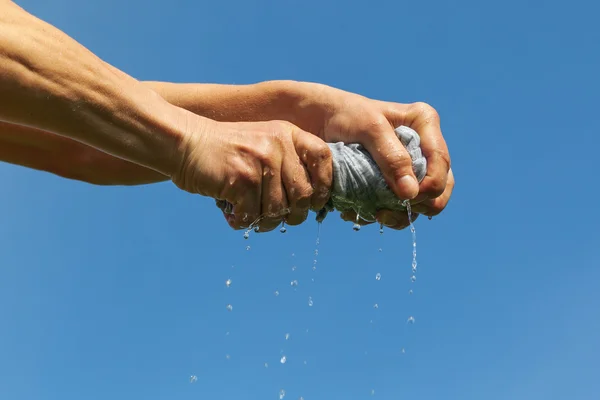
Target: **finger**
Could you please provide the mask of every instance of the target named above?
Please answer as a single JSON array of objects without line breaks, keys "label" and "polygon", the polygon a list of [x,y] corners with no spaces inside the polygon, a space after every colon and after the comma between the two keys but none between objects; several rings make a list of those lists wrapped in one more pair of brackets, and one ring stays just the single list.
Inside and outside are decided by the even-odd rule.
[{"label": "finger", "polygon": [[[391,229],[400,230],[407,228],[410,224],[407,213],[403,212],[385,210],[381,210],[377,215],[377,220],[385,226]],[[412,222],[416,221],[419,215],[418,213],[413,212],[411,216],[412,218]]]},{"label": "finger", "polygon": [[331,151],[328,145],[318,137],[308,133],[300,132],[294,136],[294,144],[296,151],[308,172],[313,191],[310,201],[310,207],[314,210],[319,210],[323,208],[329,199],[333,178],[333,168]]},{"label": "finger", "polygon": [[395,126],[404,125],[409,127],[419,133],[421,143],[421,147],[423,154],[427,160],[427,174],[419,186],[419,193],[429,198],[435,198],[441,195],[446,188],[448,175],[451,166],[451,162],[449,152],[441,131],[439,115],[435,109],[426,103],[416,103],[407,105],[392,103],[387,103],[386,110],[386,115],[393,122]]},{"label": "finger", "polygon": [[260,216],[261,210],[261,189],[262,179],[260,175],[261,168],[258,162],[257,163],[238,175],[233,186],[229,187],[224,197],[227,201],[233,205],[232,214],[227,219],[230,226],[235,229],[241,229],[248,228]]},{"label": "finger", "polygon": [[257,220],[260,215],[261,196],[259,190],[260,186],[256,186],[253,188],[247,189],[241,201],[233,206],[233,214],[228,217],[228,222],[231,227],[236,230],[249,228],[253,222]]},{"label": "finger", "polygon": [[412,160],[408,152],[398,138],[392,126],[388,120],[382,117],[379,121],[372,123],[368,132],[365,132],[366,140],[362,144],[372,156],[379,167],[386,181],[394,193],[402,200],[415,198],[419,191],[419,185],[412,168]]},{"label": "finger", "polygon": [[286,213],[285,210],[288,206],[288,203],[281,177],[281,165],[263,166],[262,181],[262,196],[261,219],[258,224],[258,232],[268,232],[273,230],[280,224]]},{"label": "finger", "polygon": [[378,222],[382,224],[387,227],[404,226],[408,226],[409,224],[408,216],[406,212],[402,212],[386,210],[381,210],[377,212],[376,218]]},{"label": "finger", "polygon": [[340,213],[340,217],[345,221],[349,222],[358,223],[359,225],[364,226],[369,225],[373,223],[365,220],[359,217],[357,220],[357,214],[353,211],[345,211],[347,212]]},{"label": "finger", "polygon": [[428,199],[419,204],[412,207],[414,211],[428,216],[435,216],[439,214],[446,208],[453,191],[455,184],[454,176],[452,170],[450,169],[447,182],[446,188],[442,195],[436,198],[432,199]]},{"label": "finger", "polygon": [[[312,196],[314,191],[310,182],[310,178],[308,172],[292,144],[290,148],[286,149],[282,163],[282,172],[281,176],[287,197],[290,212],[284,220],[290,225],[299,225],[307,219]],[[295,132],[293,136],[299,133]]]}]

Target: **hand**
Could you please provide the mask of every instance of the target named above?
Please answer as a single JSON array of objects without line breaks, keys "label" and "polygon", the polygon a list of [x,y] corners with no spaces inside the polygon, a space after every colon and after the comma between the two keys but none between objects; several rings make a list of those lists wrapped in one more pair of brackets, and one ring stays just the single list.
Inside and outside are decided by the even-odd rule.
[{"label": "hand", "polygon": [[327,202],[332,181],[332,164],[330,149],[321,139],[287,122],[281,121],[257,122],[218,122],[209,120],[201,131],[190,131],[182,145],[182,161],[180,171],[173,176],[173,182],[182,189],[229,202],[233,205],[233,214],[225,214],[228,224],[235,229],[247,228],[260,217],[259,231],[264,232],[274,229],[284,220],[290,225],[298,225],[306,219],[309,208],[321,208]]},{"label": "hand", "polygon": [[[411,199],[414,212],[432,216],[439,214],[447,205],[454,186],[454,179],[450,166],[451,162],[447,147],[441,132],[439,116],[434,108],[424,103],[403,104],[373,100],[362,96],[319,84],[296,82],[291,84],[292,96],[297,99],[295,103],[298,112],[291,120],[299,126],[318,135],[326,142],[342,141],[348,143],[360,143],[371,153],[380,168],[389,186],[400,199]],[[392,131],[399,125],[405,125],[417,131],[421,138],[421,147],[428,164],[427,175],[419,185],[412,170],[411,157]],[[379,222],[396,229],[402,229],[408,226],[408,218],[404,213],[392,212],[383,210],[376,215]],[[347,213],[341,216],[347,220],[355,221],[356,217],[355,213]]]}]

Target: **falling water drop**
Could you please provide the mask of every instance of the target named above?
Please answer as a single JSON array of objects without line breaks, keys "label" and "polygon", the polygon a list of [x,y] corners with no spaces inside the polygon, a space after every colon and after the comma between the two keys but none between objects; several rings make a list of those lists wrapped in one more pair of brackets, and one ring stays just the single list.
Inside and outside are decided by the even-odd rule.
[{"label": "falling water drop", "polygon": [[379,233],[381,234],[385,233],[384,232],[383,224],[380,224],[380,226]]},{"label": "falling water drop", "polygon": [[196,383],[198,379],[196,375],[192,375],[191,377],[190,375],[190,383]]},{"label": "falling water drop", "polygon": [[290,336],[289,332],[288,334],[287,332],[285,335],[285,340],[289,340]]},{"label": "falling water drop", "polygon": [[279,291],[276,290],[274,293],[274,294],[276,297],[279,296]]},{"label": "falling water drop", "polygon": [[296,270],[296,266],[292,266],[292,271],[295,271]]},{"label": "falling water drop", "polygon": [[225,358],[228,360],[230,360],[230,355],[228,354],[226,354]]},{"label": "falling water drop", "polygon": [[313,304],[313,300],[311,296],[309,296],[308,301],[308,306],[311,307],[312,307],[314,303]]},{"label": "falling water drop", "polygon": [[401,351],[402,354],[405,354],[405,348],[402,348]]},{"label": "falling water drop", "polygon": [[375,278],[377,281],[381,280],[381,274],[379,273],[377,273]]},{"label": "falling water drop", "polygon": [[246,249],[248,251],[252,248],[249,246],[247,246]]},{"label": "falling water drop", "polygon": [[283,389],[281,389],[279,393],[279,399],[282,400],[283,400],[286,394],[285,390]]},{"label": "falling water drop", "polygon": [[265,368],[268,368],[268,363],[265,362],[264,365]]},{"label": "falling water drop", "polygon": [[285,364],[287,360],[286,356],[284,355],[283,355],[280,360],[281,365],[282,364]]},{"label": "falling water drop", "polygon": [[411,279],[412,282],[415,282],[416,280],[416,276],[414,275],[412,275],[410,279]]},{"label": "falling water drop", "polygon": [[228,304],[226,307],[227,311],[232,311],[233,308],[231,304]]},{"label": "falling water drop", "polygon": [[259,225],[255,225],[257,226],[253,226],[255,227],[253,228],[254,232],[258,233],[260,230],[260,229]]},{"label": "falling water drop", "polygon": [[225,283],[227,288],[229,288],[231,285],[232,281],[231,279],[227,279]]},{"label": "falling water drop", "polygon": [[407,321],[407,323],[412,324],[416,323],[415,322],[415,320],[413,316],[410,316]]},{"label": "falling water drop", "polygon": [[361,225],[358,223],[360,218],[358,211],[357,213],[355,223],[354,222],[353,229],[355,231],[359,231],[361,229]]},{"label": "falling water drop", "polygon": [[409,290],[408,294],[409,292],[409,295],[411,295],[413,294],[413,290],[411,290],[413,289]]},{"label": "falling water drop", "polygon": [[244,236],[243,234],[244,239],[249,239],[249,231],[245,231]]},{"label": "falling water drop", "polygon": [[282,225],[280,229],[280,233],[285,233],[287,232],[287,228],[285,226],[285,220],[284,222],[283,220]]},{"label": "falling water drop", "polygon": [[290,285],[293,287],[297,287],[298,285],[298,281],[296,280],[294,280],[290,282]]},{"label": "falling water drop", "polygon": [[382,252],[382,248],[379,248],[378,251],[381,252]]},{"label": "falling water drop", "polygon": [[373,388],[371,391],[371,396],[374,396],[375,392],[375,391]]},{"label": "falling water drop", "polygon": [[376,309],[380,308],[379,307],[377,303],[375,304],[374,304],[373,308]]}]

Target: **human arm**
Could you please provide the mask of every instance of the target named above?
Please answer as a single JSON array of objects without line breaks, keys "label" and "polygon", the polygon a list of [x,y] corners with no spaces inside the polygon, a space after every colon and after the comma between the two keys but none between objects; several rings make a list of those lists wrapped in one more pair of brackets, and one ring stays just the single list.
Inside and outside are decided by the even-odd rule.
[{"label": "human arm", "polygon": [[234,123],[218,122],[198,115],[170,103],[149,87],[104,62],[64,33],[29,14],[12,2],[0,1],[0,120],[14,125],[25,126],[65,137],[165,175],[183,190],[234,203],[235,215],[228,221],[232,227],[239,228],[259,215],[284,215],[290,224],[301,223],[309,206],[323,205],[327,199],[312,192],[314,188],[331,186],[331,162],[323,162],[328,156],[326,143],[288,122]]}]

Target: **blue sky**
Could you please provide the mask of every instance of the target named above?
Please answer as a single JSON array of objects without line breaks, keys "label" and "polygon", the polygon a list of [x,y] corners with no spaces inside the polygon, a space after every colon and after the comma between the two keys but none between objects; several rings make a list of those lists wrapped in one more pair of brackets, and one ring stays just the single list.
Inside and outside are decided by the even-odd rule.
[{"label": "blue sky", "polygon": [[[355,232],[333,214],[323,223],[317,271],[311,271],[317,228],[316,222],[243,240],[240,232],[230,231],[211,200],[185,194],[169,183],[133,188],[100,188],[2,164],[0,174],[3,184],[0,265],[0,397],[13,400],[80,399],[277,399],[282,387],[288,399],[369,399],[402,399],[597,399],[600,395],[600,247],[597,169],[600,121],[595,115],[600,99],[598,5],[590,1],[504,2],[301,1],[157,2],[127,1],[23,0],[18,4],[67,32],[104,59],[139,79],[191,82],[247,83],[280,78],[321,82],[380,99],[402,102],[427,101],[439,110],[458,185],[447,210],[437,218],[417,221],[419,273],[409,298],[411,250],[410,231],[378,233],[374,226]],[[408,315],[414,315],[416,324],[406,326]],[[295,291],[289,284],[295,278],[300,283]],[[195,384],[188,383],[191,374],[199,376]]]}]

